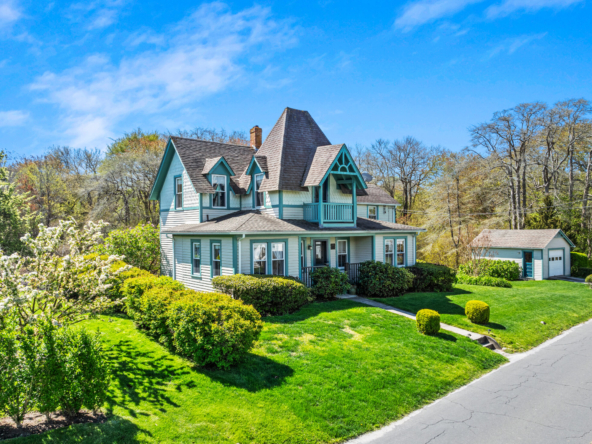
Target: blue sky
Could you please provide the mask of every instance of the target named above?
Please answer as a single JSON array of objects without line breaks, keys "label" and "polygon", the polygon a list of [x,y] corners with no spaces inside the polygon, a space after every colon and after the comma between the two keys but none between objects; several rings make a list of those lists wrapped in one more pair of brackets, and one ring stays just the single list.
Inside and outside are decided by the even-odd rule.
[{"label": "blue sky", "polygon": [[264,129],[264,137],[286,106],[309,110],[333,143],[368,144],[378,138],[396,139],[410,134],[429,144],[458,150],[469,144],[468,127],[489,119],[493,113],[522,102],[539,100],[551,103],[569,98],[592,97],[592,7],[584,0],[423,0],[404,2],[301,0],[214,3],[115,0],[77,2],[26,0],[0,0],[0,148],[19,155],[40,154],[53,144],[104,149],[110,140],[139,127],[145,130],[169,130],[211,127],[248,131],[255,123]]}]

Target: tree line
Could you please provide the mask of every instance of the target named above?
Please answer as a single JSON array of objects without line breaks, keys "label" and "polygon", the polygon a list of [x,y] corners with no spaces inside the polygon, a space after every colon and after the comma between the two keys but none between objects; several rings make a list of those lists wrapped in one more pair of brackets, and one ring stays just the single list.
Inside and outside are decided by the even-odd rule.
[{"label": "tree line", "polygon": [[[424,227],[428,230],[418,239],[418,255],[427,261],[455,266],[466,261],[469,254],[468,244],[483,228],[562,228],[581,251],[592,257],[592,214],[589,201],[592,184],[592,104],[586,99],[570,99],[551,105],[541,102],[519,104],[512,108],[494,113],[491,119],[469,127],[470,145],[456,150],[427,145],[411,136],[392,141],[379,138],[368,146],[357,145],[351,149],[361,170],[373,175],[373,181],[401,203],[397,213],[397,222]],[[0,207],[6,207],[8,189],[21,202],[13,207],[20,208],[21,230],[35,219],[50,227],[60,220],[72,217],[80,222],[103,219],[116,228],[134,226],[141,222],[159,224],[158,204],[148,199],[169,134],[136,130],[112,142],[105,151],[52,146],[44,155],[9,159],[0,173]],[[177,136],[249,145],[248,135],[243,132],[198,128],[192,131],[177,131]],[[5,251],[15,248],[14,238],[11,247],[1,245]],[[9,217],[0,213],[0,219]]]}]

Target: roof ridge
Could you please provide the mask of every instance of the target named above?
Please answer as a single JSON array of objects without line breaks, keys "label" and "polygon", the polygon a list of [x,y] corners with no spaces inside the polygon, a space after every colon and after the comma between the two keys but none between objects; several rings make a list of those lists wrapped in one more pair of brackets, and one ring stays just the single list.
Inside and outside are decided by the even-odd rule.
[{"label": "roof ridge", "polygon": [[193,141],[197,142],[216,143],[214,144],[225,145],[230,147],[234,147],[245,148],[251,150],[253,149],[250,146],[246,145],[237,144],[221,142],[207,140],[194,138],[190,138],[181,136],[169,136],[171,139],[174,138]]},{"label": "roof ridge", "polygon": [[[288,124],[288,111],[293,110],[286,106],[285,112],[286,114],[282,130],[281,147],[279,156],[280,156],[279,162],[280,168],[280,174],[283,169],[284,151],[285,151],[284,147],[286,134],[286,128]],[[277,186],[278,190],[282,189],[282,177],[281,173],[278,177]]]}]

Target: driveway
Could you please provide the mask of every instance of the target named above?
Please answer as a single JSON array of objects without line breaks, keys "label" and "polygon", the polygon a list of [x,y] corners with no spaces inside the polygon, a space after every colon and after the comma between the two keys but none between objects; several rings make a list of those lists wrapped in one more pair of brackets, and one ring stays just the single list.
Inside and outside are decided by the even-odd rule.
[{"label": "driveway", "polygon": [[516,444],[556,444],[560,443],[591,444],[592,438],[592,321],[588,321],[526,353],[512,356],[512,361],[497,370],[395,423],[351,441],[350,444],[383,444],[390,443],[413,444]]}]

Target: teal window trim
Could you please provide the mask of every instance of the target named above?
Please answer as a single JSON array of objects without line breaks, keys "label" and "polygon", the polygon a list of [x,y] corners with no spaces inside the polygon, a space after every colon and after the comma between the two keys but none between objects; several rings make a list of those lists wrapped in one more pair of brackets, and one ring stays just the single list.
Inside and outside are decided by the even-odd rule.
[{"label": "teal window trim", "polygon": [[[563,274],[565,277],[566,273],[566,256],[565,247],[558,247],[556,248],[552,248],[548,249],[547,260],[547,278],[549,277],[550,273],[550,268],[549,270],[550,263],[549,259],[550,255],[550,252],[556,250],[562,250],[563,252]],[[534,253],[533,255],[533,280],[535,276],[534,263]],[[544,257],[544,255],[541,256]]]},{"label": "teal window trim", "polygon": [[213,209],[227,209],[229,206],[229,195],[228,191],[229,185],[229,179],[227,175],[219,174],[211,174],[211,181],[212,187],[214,182],[214,177],[224,177],[225,181],[225,189],[224,191],[225,197],[224,201],[225,205],[223,206],[214,206],[213,203],[213,198],[216,193],[212,194],[210,194],[210,207]]},{"label": "teal window trim", "polygon": [[[289,276],[289,265],[288,260],[289,256],[288,251],[288,238],[279,238],[277,239],[250,239],[250,274],[254,274],[254,265],[253,248],[254,244],[266,244],[266,258],[267,262],[266,265],[266,269],[267,275],[272,275],[272,243],[285,243],[284,256],[284,276]],[[300,256],[298,259],[300,263]]]},{"label": "teal window trim", "polygon": [[216,239],[210,239],[210,247],[209,245],[210,251],[210,276],[211,278],[215,277],[213,273],[214,269],[214,260],[213,249],[215,244],[219,244],[220,246],[220,275],[222,275],[222,262],[223,258],[222,249],[222,240]]},{"label": "teal window trim", "polygon": [[[174,202],[174,209],[176,210],[183,209],[184,193],[184,187],[182,175],[181,174],[179,175],[175,175],[173,179],[174,193],[173,192]],[[181,207],[177,206],[177,183],[178,179],[181,179]]]},{"label": "teal window trim", "polygon": [[278,191],[279,210],[279,219],[283,219],[283,191],[281,190]]},{"label": "teal window trim", "polygon": [[[408,267],[408,253],[409,244],[407,236],[384,236],[383,239],[383,262],[386,263],[386,249],[385,247],[387,239],[392,239],[394,242],[394,266],[400,267]],[[397,240],[404,240],[404,250],[403,254],[404,260],[402,266],[397,266]]]},{"label": "teal window trim", "polygon": [[350,238],[346,237],[337,237],[336,239],[335,237],[336,245],[336,267],[340,268],[339,267],[339,242],[342,241],[346,241],[346,263],[350,263],[351,259],[350,252]]},{"label": "teal window trim", "polygon": [[[191,258],[191,275],[192,277],[197,279],[201,279],[201,271],[202,259],[203,253],[202,255],[201,240],[199,239],[192,239],[190,240],[191,250],[190,254]],[[198,244],[200,249],[200,263],[199,270],[196,272],[194,265],[194,245],[195,245]]]},{"label": "teal window trim", "polygon": [[267,201],[266,197],[266,192],[263,192],[263,205],[261,206],[257,206],[256,203],[256,197],[258,192],[257,188],[256,183],[257,176],[261,176],[261,174],[265,180],[265,173],[257,173],[252,176],[253,189],[253,208],[255,209],[259,209],[266,208],[266,201]]},{"label": "teal window trim", "polygon": [[367,218],[370,219],[370,216],[369,211],[370,207],[374,207],[376,212],[376,220],[378,220],[378,205],[367,205]]}]

